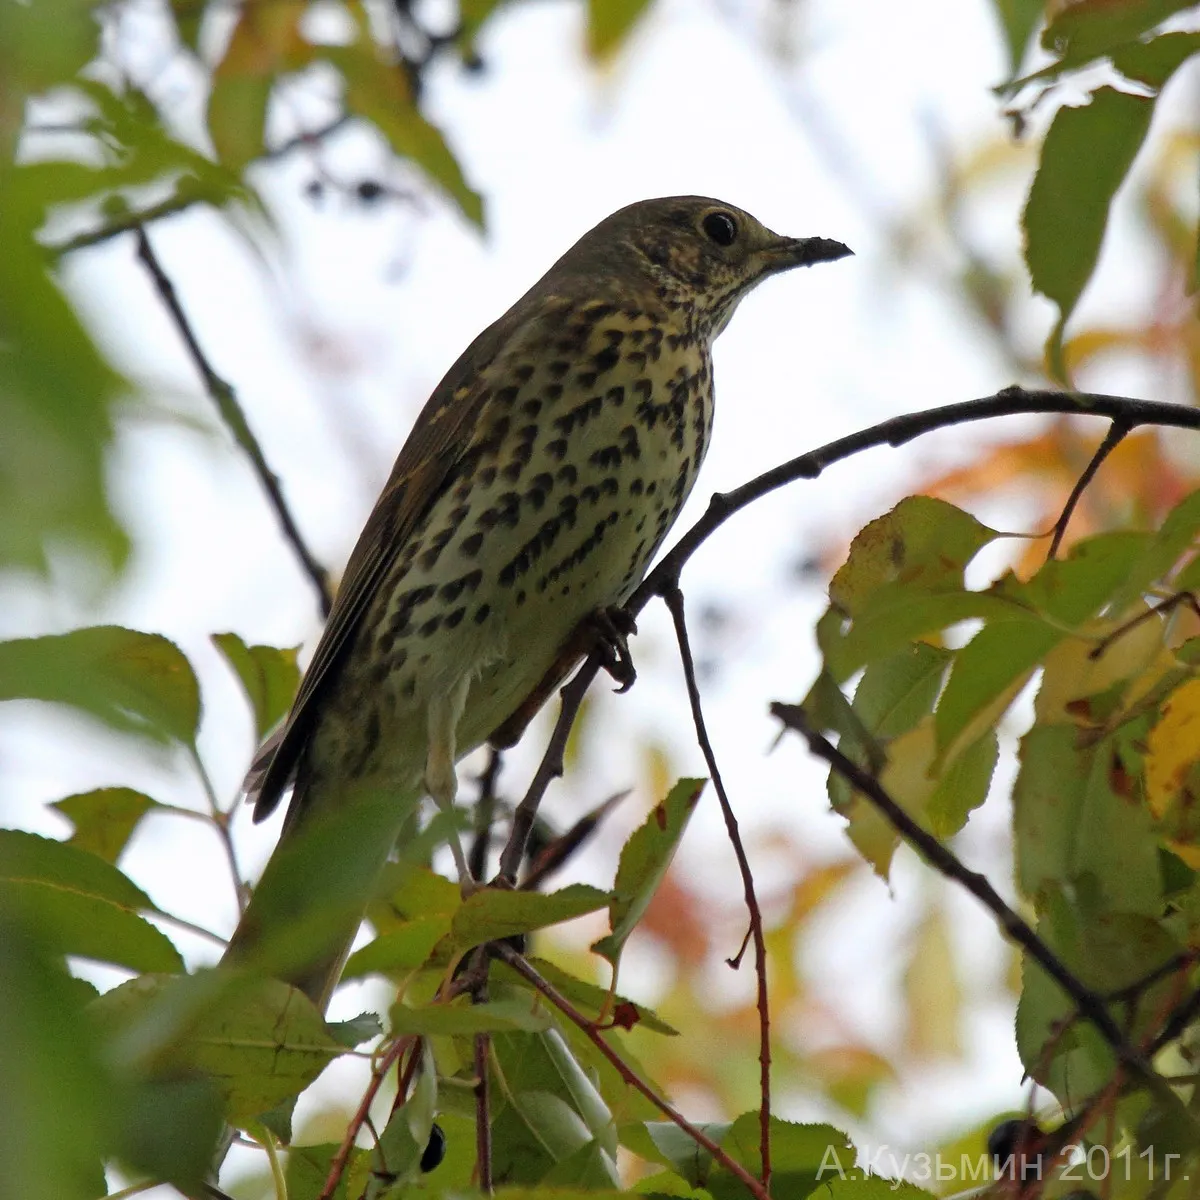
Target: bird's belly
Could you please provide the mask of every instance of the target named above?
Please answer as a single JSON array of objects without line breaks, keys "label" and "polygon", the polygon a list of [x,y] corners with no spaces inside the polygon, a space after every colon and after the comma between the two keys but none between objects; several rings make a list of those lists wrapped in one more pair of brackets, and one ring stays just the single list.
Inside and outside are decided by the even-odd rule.
[{"label": "bird's belly", "polygon": [[[354,653],[349,659],[371,664],[372,713],[349,710],[340,715],[346,741],[359,741],[358,772],[395,778],[417,775],[424,763],[429,703],[469,679],[467,701],[458,728],[458,754],[467,754],[513,714],[551,668],[579,623],[597,609],[623,602],[635,588],[687,496],[699,468],[708,431],[707,390],[670,388],[665,380],[636,403],[636,393],[625,402],[578,405],[560,417],[526,425],[477,460],[439,496],[407,542],[362,624],[360,636],[373,641],[368,653]],[[373,719],[365,739],[351,727]]]}]

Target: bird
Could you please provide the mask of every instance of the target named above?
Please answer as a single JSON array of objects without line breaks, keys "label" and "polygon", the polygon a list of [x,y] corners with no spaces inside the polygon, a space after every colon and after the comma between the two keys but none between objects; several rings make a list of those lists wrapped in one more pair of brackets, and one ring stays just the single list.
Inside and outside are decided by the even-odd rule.
[{"label": "bird", "polygon": [[[619,209],[586,233],[503,315],[476,338],[450,368],[419,414],[349,559],[328,620],[287,717],[260,749],[244,784],[257,822],[267,818],[292,788],[280,839],[225,950],[223,966],[253,965],[298,988],[324,1011],[389,855],[428,794],[446,811],[456,802],[456,761],[485,743],[509,745],[591,645],[604,646],[612,674],[627,686],[633,674],[620,607],[637,587],[691,491],[710,441],[714,417],[711,348],[743,297],[770,275],[851,254],[841,241],[780,236],[734,205],[697,195],[648,199]],[[454,835],[449,838],[463,882],[469,874]]]}]

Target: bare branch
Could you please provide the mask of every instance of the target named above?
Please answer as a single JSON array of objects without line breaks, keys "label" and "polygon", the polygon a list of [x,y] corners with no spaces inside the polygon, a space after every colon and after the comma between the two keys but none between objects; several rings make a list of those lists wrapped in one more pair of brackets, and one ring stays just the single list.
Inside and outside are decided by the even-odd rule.
[{"label": "bare branch", "polygon": [[582,1031],[612,1065],[624,1081],[639,1092],[724,1167],[738,1178],[756,1200],[771,1200],[761,1181],[756,1179],[701,1130],[686,1119],[632,1070],[602,1036],[597,1026],[580,1012],[530,965],[523,956],[504,943],[492,943],[488,948],[491,954],[505,962],[548,999],[550,1003]]},{"label": "bare branch", "polygon": [[284,499],[279,481],[267,464],[260,446],[249,426],[232,386],[215,372],[204,353],[178,298],[174,285],[166,274],[153,250],[147,232],[140,223],[132,227],[136,237],[138,257],[148,272],[182,339],[211,399],[237,443],[247,455],[276,515],[284,534],[318,593],[323,617],[329,615],[332,598],[326,574],[308,548]]},{"label": "bare branch", "polygon": [[1081,1015],[1095,1027],[1121,1063],[1131,1067],[1140,1077],[1155,1075],[1141,1054],[1130,1046],[1099,994],[1083,984],[1036,933],[1032,927],[1003,900],[985,876],[970,870],[945,846],[919,824],[891,796],[877,780],[852,761],[810,725],[801,706],[774,701],[769,709],[786,727],[800,734],[808,743],[810,751],[854,787],[930,865],[973,895],[992,913],[1009,938],[1022,947],[1070,997]]},{"label": "bare branch", "polygon": [[1067,528],[1080,499],[1101,465],[1130,432],[1131,425],[1121,420],[1114,420],[1102,441],[1074,486],[1054,527],[1051,543],[1047,552],[1047,559],[1055,558],[1066,532]]},{"label": "bare branch", "polygon": [[683,592],[676,585],[664,589],[663,598],[671,614],[679,647],[697,739],[715,788],[729,837],[740,871],[756,957],[755,963],[760,1034],[760,1142],[763,1188],[769,1190],[771,1175],[770,1141],[771,1051],[766,945],[753,877],[741,838],[737,819],[730,803],[708,734],[703,714],[685,616]]}]

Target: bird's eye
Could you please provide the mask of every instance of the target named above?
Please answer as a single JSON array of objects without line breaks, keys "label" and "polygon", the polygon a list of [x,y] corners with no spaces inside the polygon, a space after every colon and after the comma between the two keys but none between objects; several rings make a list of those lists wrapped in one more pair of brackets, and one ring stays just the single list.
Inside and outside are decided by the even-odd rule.
[{"label": "bird's eye", "polygon": [[708,238],[719,245],[724,246],[730,246],[737,236],[738,226],[733,216],[727,212],[721,211],[716,211],[705,216],[701,224],[702,229]]}]

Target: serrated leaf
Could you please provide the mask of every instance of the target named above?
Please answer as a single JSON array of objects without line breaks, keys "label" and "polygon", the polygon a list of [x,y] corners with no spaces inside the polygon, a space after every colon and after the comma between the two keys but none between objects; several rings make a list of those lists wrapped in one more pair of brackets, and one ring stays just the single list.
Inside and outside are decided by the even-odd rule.
[{"label": "serrated leaf", "polygon": [[328,1023],[327,1029],[331,1037],[348,1049],[352,1049],[381,1035],[383,1030],[379,1017],[375,1013],[365,1012],[350,1020]]},{"label": "serrated leaf", "polygon": [[[285,1176],[289,1197],[301,1200],[319,1196],[327,1180],[334,1156],[342,1149],[337,1143],[323,1143],[318,1145],[291,1146],[288,1152]],[[356,1200],[364,1193],[370,1178],[370,1150],[356,1147],[351,1150],[346,1167],[330,1200]]]},{"label": "serrated leaf", "polygon": [[936,711],[935,723],[939,753],[949,757],[958,741],[974,742],[987,728],[995,725],[1047,654],[1065,636],[1064,632],[1035,618],[994,621],[984,626],[956,656]]},{"label": "serrated leaf", "polygon": [[182,969],[182,959],[169,939],[137,913],[139,909],[155,910],[148,897],[115,867],[94,855],[64,843],[15,830],[0,830],[0,907],[20,918],[58,953],[76,955],[122,966],[137,971],[170,971]]},{"label": "serrated leaf", "polygon": [[634,27],[650,6],[652,0],[588,0],[587,25],[587,50],[590,57],[598,62],[607,59],[617,52],[629,37]]},{"label": "serrated leaf", "polygon": [[651,812],[644,823],[630,836],[622,850],[609,909],[611,934],[593,944],[592,949],[616,966],[625,943],[640,919],[668,868],[707,779],[681,779]]},{"label": "serrated leaf", "polygon": [[211,639],[239,678],[253,712],[257,737],[261,740],[287,713],[298,688],[300,676],[296,648],[279,649],[263,645],[248,646],[236,633],[213,634]]},{"label": "serrated leaf", "polygon": [[[835,1165],[854,1167],[856,1152],[846,1135],[827,1124],[797,1124],[771,1117],[770,1122],[772,1172],[772,1190],[776,1195],[803,1198],[819,1186],[823,1188],[837,1176]],[[740,1114],[721,1141],[721,1148],[756,1177],[761,1176],[760,1118],[757,1112]],[[743,1200],[745,1187],[730,1173],[715,1163],[706,1185],[716,1200]]]},{"label": "serrated leaf", "polygon": [[489,888],[479,890],[465,900],[453,915],[451,929],[455,942],[463,949],[537,930],[593,912],[606,906],[610,899],[609,894],[584,884],[573,884],[554,892],[545,894]]},{"label": "serrated leaf", "polygon": [[946,669],[955,658],[953,651],[918,641],[905,647],[888,658],[874,660],[867,665],[854,695],[854,710],[868,729],[879,737],[890,738],[911,730],[920,719],[930,714],[941,688]]},{"label": "serrated leaf", "polygon": [[1058,305],[1060,315],[1046,345],[1055,376],[1067,379],[1062,357],[1063,330],[1096,265],[1106,227],[1111,203],[1144,140],[1154,110],[1154,100],[1104,87],[1095,91],[1085,107],[1059,109],[1047,134],[1022,220],[1026,236],[1025,257],[1034,288]]},{"label": "serrated leaf", "polygon": [[31,699],[64,704],[97,717],[116,729],[162,741],[173,739],[192,747],[200,718],[199,686],[189,661],[174,644],[162,636],[111,626],[94,626],[62,634],[0,642],[0,700]]},{"label": "serrated leaf", "polygon": [[126,787],[110,787],[72,795],[49,805],[70,820],[74,828],[68,844],[95,855],[108,863],[115,864],[140,821],[152,809],[164,807],[143,793]]}]

